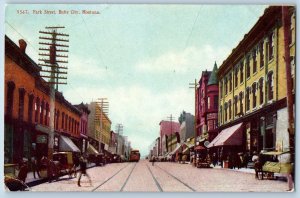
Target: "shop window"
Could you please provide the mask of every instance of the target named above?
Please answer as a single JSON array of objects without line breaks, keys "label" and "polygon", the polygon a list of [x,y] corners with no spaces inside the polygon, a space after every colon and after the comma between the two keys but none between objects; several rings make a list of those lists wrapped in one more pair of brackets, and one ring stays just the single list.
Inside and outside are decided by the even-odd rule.
[{"label": "shop window", "polygon": [[257,66],[256,53],[256,49],[254,49],[252,54],[253,62],[253,73],[256,73],[257,71]]},{"label": "shop window", "polygon": [[250,66],[250,57],[249,54],[246,58],[246,78],[248,79],[250,76],[250,69],[251,71]]},{"label": "shop window", "polygon": [[37,96],[35,104],[35,122],[38,123],[39,119],[39,114],[40,104],[40,100]]},{"label": "shop window", "polygon": [[31,123],[32,123],[33,109],[34,96],[33,94],[29,94],[28,97],[29,101],[28,99],[28,122]]},{"label": "shop window", "polygon": [[246,89],[246,111],[249,111],[250,109],[250,89],[248,86]]},{"label": "shop window", "polygon": [[259,81],[259,91],[260,105],[263,104],[264,99],[263,88],[264,81],[262,77]]},{"label": "shop window", "polygon": [[269,60],[272,60],[274,56],[274,34],[273,32],[269,34],[268,39],[268,43],[269,55],[268,53],[269,57]]},{"label": "shop window", "polygon": [[252,98],[253,108],[257,107],[256,106],[256,102],[257,98],[256,93],[257,87],[257,83],[253,83],[252,88]]},{"label": "shop window", "polygon": [[240,70],[240,83],[243,83],[244,77],[244,71],[243,64],[241,61]]},{"label": "shop window", "polygon": [[10,80],[7,84],[7,97],[6,95],[7,99],[6,109],[6,113],[8,116],[12,116],[13,108],[14,92],[15,87],[15,83],[11,81]]},{"label": "shop window", "polygon": [[23,88],[19,88],[19,101],[18,116],[19,114],[18,118],[19,120],[23,120],[24,118],[24,105],[25,89]]},{"label": "shop window", "polygon": [[259,46],[260,58],[260,68],[263,68],[264,64],[264,42],[262,41]]},{"label": "shop window", "polygon": [[273,92],[273,86],[274,88],[273,81],[273,73],[272,71],[268,73],[268,80],[267,78],[268,86],[268,100],[272,100],[273,98],[274,93]]}]

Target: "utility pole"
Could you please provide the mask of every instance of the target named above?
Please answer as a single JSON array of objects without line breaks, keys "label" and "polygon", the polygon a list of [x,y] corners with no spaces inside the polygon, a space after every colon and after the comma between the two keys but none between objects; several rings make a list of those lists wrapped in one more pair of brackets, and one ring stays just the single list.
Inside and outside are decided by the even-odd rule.
[{"label": "utility pole", "polygon": [[95,111],[97,112],[96,113],[95,118],[97,118],[97,121],[99,116],[100,126],[99,143],[99,152],[101,153],[103,152],[101,147],[101,143],[102,143],[104,138],[103,137],[103,120],[107,119],[104,117],[108,115],[108,113],[109,103],[106,101],[104,101],[108,99],[106,98],[98,98],[98,101],[96,103],[96,108],[98,105],[100,112]]},{"label": "utility pole", "polygon": [[170,125],[171,129],[171,151],[173,151],[173,142],[172,144],[173,138],[173,127],[172,129],[173,120],[175,119],[172,115],[172,114],[168,117],[166,117],[170,120],[171,126]]},{"label": "utility pole", "polygon": [[[58,91],[58,84],[67,84],[66,79],[68,77],[60,75],[67,75],[67,66],[59,66],[58,62],[64,64],[68,63],[67,59],[68,55],[61,54],[57,54],[57,52],[68,52],[68,45],[62,44],[58,42],[64,42],[68,44],[69,40],[63,39],[60,37],[68,37],[68,34],[58,33],[56,30],[66,28],[62,26],[53,26],[51,27],[44,27],[49,31],[39,31],[40,34],[47,35],[51,37],[44,36],[40,36],[41,42],[38,43],[44,47],[38,49],[41,51],[45,51],[49,53],[42,53],[44,52],[39,53],[40,58],[37,60],[41,61],[38,65],[42,67],[41,73],[40,77],[44,78],[49,79],[47,83],[50,85],[50,114],[49,123],[50,129],[48,137],[48,158],[51,159],[54,151],[54,133],[55,125],[54,127],[55,119],[55,91]],[[43,58],[47,56],[49,58]],[[60,57],[60,60],[56,59]],[[48,115],[45,116],[48,117]]]},{"label": "utility pole", "polygon": [[293,107],[294,99],[292,93],[292,83],[291,68],[290,47],[289,48],[290,40],[290,24],[291,24],[289,11],[289,7],[287,6],[282,6],[282,19],[284,31],[284,56],[286,71],[286,80],[287,88],[286,86],[287,96],[287,103],[288,119],[288,123],[289,143],[289,148],[291,155],[291,159],[293,163],[294,160],[294,140],[295,136],[294,131],[294,124]]},{"label": "utility pole", "polygon": [[[189,83],[190,88],[194,89],[195,95],[195,109],[194,124],[194,137],[195,135],[194,142],[194,159],[195,159],[196,154],[195,151],[196,153],[195,147],[196,149],[197,135],[197,130],[196,125],[197,127],[196,119],[197,121],[197,114],[196,116],[197,110],[197,89],[199,84],[197,83],[197,79],[195,79],[194,83]],[[194,166],[195,164],[196,166],[196,160],[194,160]]]},{"label": "utility pole", "polygon": [[119,151],[119,139],[120,137],[119,136],[123,134],[123,125],[121,124],[117,124],[116,126],[116,130],[118,135],[117,138],[117,143],[116,152],[118,155]]}]

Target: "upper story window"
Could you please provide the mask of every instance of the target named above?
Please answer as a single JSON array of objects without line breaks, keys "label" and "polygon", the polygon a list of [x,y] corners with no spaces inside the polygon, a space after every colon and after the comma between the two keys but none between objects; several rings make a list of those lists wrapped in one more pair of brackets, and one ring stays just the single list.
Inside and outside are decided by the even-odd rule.
[{"label": "upper story window", "polygon": [[268,44],[269,56],[269,60],[273,59],[274,55],[274,32],[271,32],[268,37]]},{"label": "upper story window", "polygon": [[238,85],[238,68],[235,68],[234,73],[234,84],[236,88]]},{"label": "upper story window", "polygon": [[224,106],[224,114],[225,118],[224,119],[226,123],[227,120],[227,115],[228,103],[225,103]]},{"label": "upper story window", "polygon": [[67,132],[68,128],[68,116],[69,115],[65,114],[65,129]]},{"label": "upper story window", "polygon": [[19,88],[19,110],[18,108],[19,116],[19,120],[23,120],[24,116],[24,104],[25,92],[26,92],[24,88]]},{"label": "upper story window", "polygon": [[225,95],[227,95],[228,91],[228,80],[226,76],[224,82],[225,86],[224,84],[225,88]]},{"label": "upper story window", "polygon": [[274,92],[273,89],[274,85],[273,80],[273,73],[274,72],[270,71],[267,76],[268,88],[267,86],[268,94],[268,100],[272,100],[273,98],[274,93],[272,92]]},{"label": "upper story window", "polygon": [[7,115],[12,116],[13,108],[14,95],[15,83],[11,81],[10,80],[7,84],[7,95],[6,112]]},{"label": "upper story window", "polygon": [[261,69],[264,65],[264,42],[262,41],[259,45],[260,60],[260,67]]},{"label": "upper story window", "polygon": [[256,73],[257,71],[257,66],[256,53],[257,53],[255,48],[252,53],[253,63],[253,73]]},{"label": "upper story window", "polygon": [[220,115],[219,113],[220,119],[220,123],[224,123],[222,121],[222,116],[223,114],[222,109],[223,111],[222,106],[220,106]]},{"label": "upper story window", "polygon": [[65,114],[66,113],[62,112],[61,123],[61,128],[64,129],[64,126]]},{"label": "upper story window", "polygon": [[243,83],[244,77],[244,73],[243,62],[241,62],[240,69],[240,83]]},{"label": "upper story window", "polygon": [[230,72],[229,77],[229,92],[233,91],[232,90],[232,74]]},{"label": "upper story window", "polygon": [[32,93],[28,95],[29,100],[28,101],[28,122],[31,123],[32,123],[33,111],[33,106],[34,96]]},{"label": "upper story window", "polygon": [[220,81],[220,98],[224,97],[223,96],[223,81]]},{"label": "upper story window", "polygon": [[246,58],[246,78],[248,79],[250,76],[250,69],[251,71],[250,66],[250,57],[249,54]]},{"label": "upper story window", "polygon": [[259,81],[259,96],[260,100],[259,98],[260,102],[260,105],[263,104],[264,100],[264,90],[263,92],[264,81],[262,77]]},{"label": "upper story window", "polygon": [[44,108],[45,102],[43,101],[45,100],[43,100],[40,107],[40,124],[43,124]]},{"label": "upper story window", "polygon": [[60,112],[61,111],[57,110],[56,124],[55,128],[57,129],[55,130],[58,130],[59,122]]},{"label": "upper story window", "polygon": [[257,95],[256,94],[257,87],[257,83],[253,83],[252,88],[252,102],[253,104],[252,105],[254,109],[256,106]]},{"label": "upper story window", "polygon": [[208,107],[206,108],[210,109],[210,98],[209,95],[207,99],[208,105]]},{"label": "upper story window", "polygon": [[216,94],[214,97],[214,109],[217,110],[218,110],[218,96]]},{"label": "upper story window", "polygon": [[228,103],[229,115],[229,120],[231,119],[232,113],[232,109],[231,111],[232,108],[231,107],[232,103],[231,105],[231,101],[230,99]]},{"label": "upper story window", "polygon": [[243,92],[240,92],[239,95],[240,109],[240,113],[242,116],[243,112],[243,100],[244,96]]},{"label": "upper story window", "polygon": [[35,122],[38,123],[39,115],[40,104],[40,100],[39,97],[37,97],[35,103]]},{"label": "upper story window", "polygon": [[250,87],[247,87],[246,90],[246,111],[249,111],[250,109]]},{"label": "upper story window", "polygon": [[237,114],[238,101],[238,97],[237,94],[234,98],[234,116],[238,115]]}]

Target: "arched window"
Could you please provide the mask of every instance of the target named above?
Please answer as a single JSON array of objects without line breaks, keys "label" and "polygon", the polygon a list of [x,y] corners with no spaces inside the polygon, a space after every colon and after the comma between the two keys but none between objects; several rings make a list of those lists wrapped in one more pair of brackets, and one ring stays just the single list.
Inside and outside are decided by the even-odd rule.
[{"label": "arched window", "polygon": [[31,94],[28,94],[28,100],[29,98],[28,103],[28,122],[31,123],[32,123],[33,111],[33,107],[34,97],[33,93],[29,93]]},{"label": "arched window", "polygon": [[274,35],[275,37],[274,32],[271,32],[268,37],[268,42],[269,56],[269,60],[271,60],[274,56]]},{"label": "arched window", "polygon": [[238,115],[237,114],[238,100],[238,96],[235,96],[234,99],[234,116]]},{"label": "arched window", "polygon": [[44,107],[45,103],[44,100],[43,100],[40,107],[40,124],[43,124],[43,119],[44,111]]},{"label": "arched window", "polygon": [[256,73],[257,71],[257,66],[256,53],[256,49],[254,49],[252,53],[253,63],[253,73]]},{"label": "arched window", "polygon": [[35,103],[35,122],[38,123],[39,122],[39,118],[40,106],[40,101],[39,97],[37,97]]},{"label": "arched window", "polygon": [[8,83],[7,81],[7,94],[6,98],[7,96],[6,109],[6,113],[8,116],[12,116],[13,108],[14,92],[15,87],[15,83],[13,81],[9,81]]},{"label": "arched window", "polygon": [[273,98],[273,93],[274,95],[273,90],[274,85],[273,80],[273,71],[270,71],[267,76],[267,80],[268,88],[267,86],[268,92],[268,100],[272,100]]},{"label": "arched window", "polygon": [[240,114],[243,115],[243,100],[244,96],[243,92],[240,92],[239,94],[240,108]]},{"label": "arched window", "polygon": [[238,85],[238,72],[239,70],[237,66],[235,69],[234,76],[235,81],[234,79],[235,83],[234,82],[236,88]]},{"label": "arched window", "polygon": [[232,90],[232,73],[230,73],[229,76],[229,92],[233,91]]},{"label": "arched window", "polygon": [[57,110],[56,124],[55,128],[57,129],[55,130],[58,130],[59,122],[60,112],[61,111]]},{"label": "arched window", "polygon": [[66,113],[62,112],[62,116],[61,125],[61,129],[64,129],[64,126],[65,114]]},{"label": "arched window", "polygon": [[26,92],[24,88],[19,88],[19,102],[18,115],[19,113],[18,118],[19,120],[23,120],[24,116],[24,104],[25,92]]},{"label": "arched window", "polygon": [[223,111],[222,106],[220,106],[220,120],[219,118],[221,124],[222,122],[223,124],[222,120],[222,116],[223,114],[222,109]]},{"label": "arched window", "polygon": [[66,113],[65,118],[65,129],[67,132],[68,128],[68,115]]},{"label": "arched window", "polygon": [[264,65],[264,41],[262,41],[259,45],[260,60],[260,67],[261,69]]},{"label": "arched window", "polygon": [[253,108],[257,107],[256,106],[256,102],[257,98],[256,93],[257,88],[257,84],[255,81],[252,85],[252,98],[253,96],[252,100],[253,104]]},{"label": "arched window", "polygon": [[243,62],[241,62],[240,67],[240,83],[243,83],[244,77],[244,67],[243,69],[244,65],[243,67]]},{"label": "arched window", "polygon": [[227,119],[227,115],[228,103],[225,103],[224,106],[224,113],[225,119],[224,117],[226,123]]},{"label": "arched window", "polygon": [[46,103],[46,111],[45,115],[44,122],[46,126],[49,126],[49,108],[50,110],[49,105],[50,104]]},{"label": "arched window", "polygon": [[231,102],[231,101],[230,99],[228,103],[229,115],[229,120],[231,120],[232,112],[231,108],[232,109],[231,107],[232,105]]},{"label": "arched window", "polygon": [[246,58],[246,78],[248,79],[250,76],[250,69],[251,71],[250,66],[250,56],[249,54]]}]

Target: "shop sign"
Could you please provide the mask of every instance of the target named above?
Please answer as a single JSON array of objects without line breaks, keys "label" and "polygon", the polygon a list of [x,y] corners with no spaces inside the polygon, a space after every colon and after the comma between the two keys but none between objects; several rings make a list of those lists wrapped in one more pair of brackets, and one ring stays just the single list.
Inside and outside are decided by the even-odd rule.
[{"label": "shop sign", "polygon": [[47,142],[47,136],[45,135],[37,135],[37,143],[44,144],[48,143]]}]

